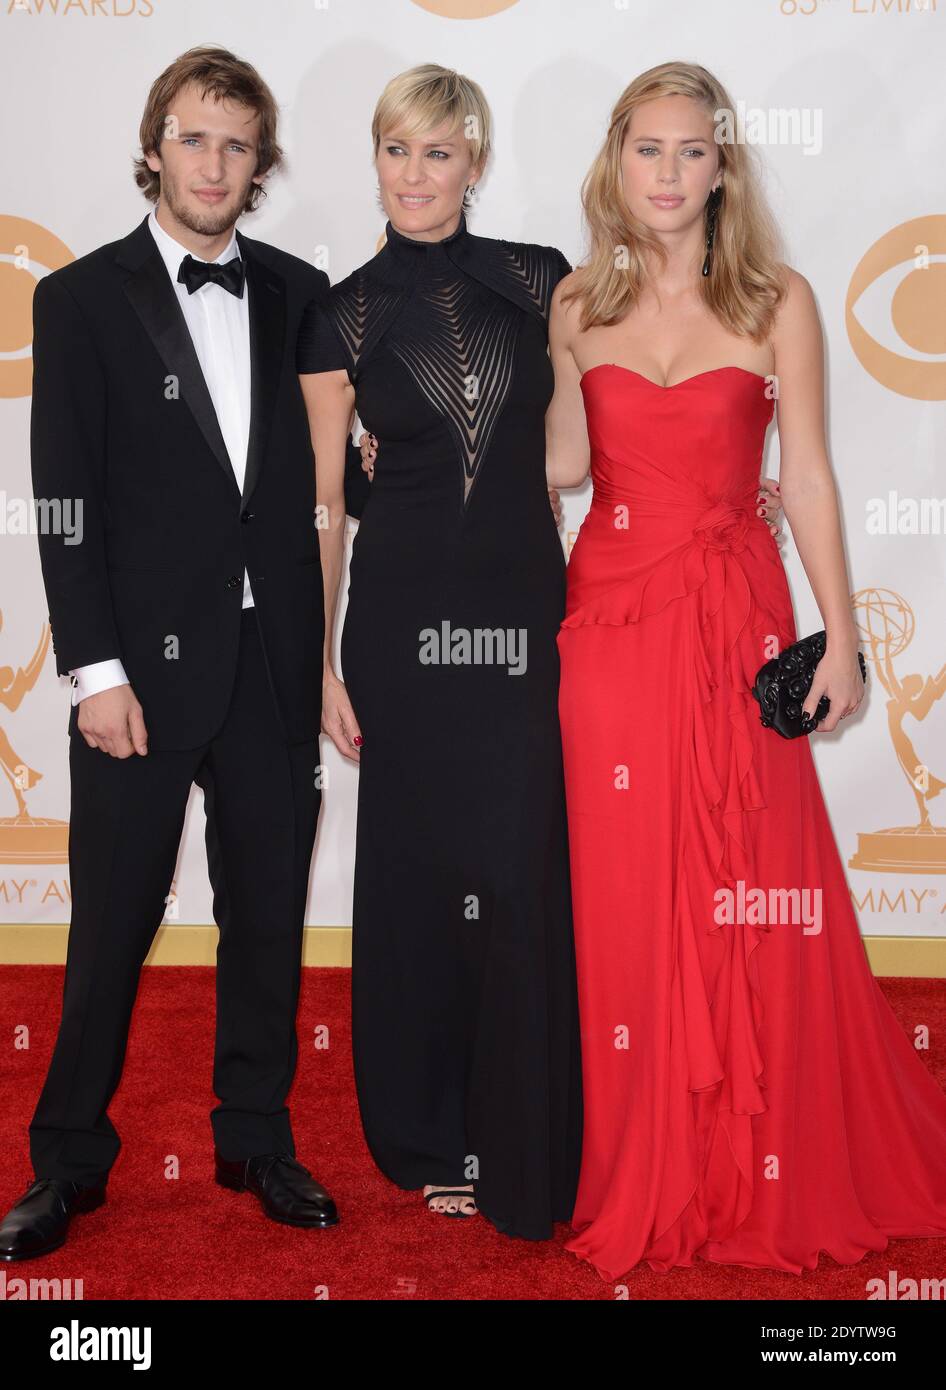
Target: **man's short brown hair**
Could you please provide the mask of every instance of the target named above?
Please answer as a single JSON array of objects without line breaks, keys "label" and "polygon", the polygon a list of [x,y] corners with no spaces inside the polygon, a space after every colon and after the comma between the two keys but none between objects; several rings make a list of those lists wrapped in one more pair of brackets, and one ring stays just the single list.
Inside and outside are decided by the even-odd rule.
[{"label": "man's short brown hair", "polygon": [[[147,154],[159,155],[173,101],[184,86],[194,83],[203,98],[211,94],[218,100],[226,99],[252,108],[260,117],[256,175],[273,172],[284,165],[285,158],[277,139],[278,109],[272,93],[255,68],[220,46],[205,45],[190,49],[176,59],[152,84],[141,121],[139,133],[142,155],[134,160],[134,175],[137,185],[151,202],[157,202],[160,192],[160,174],[149,169],[145,158]],[[254,211],[267,194],[261,185],[253,183],[248,190],[243,212]]]}]

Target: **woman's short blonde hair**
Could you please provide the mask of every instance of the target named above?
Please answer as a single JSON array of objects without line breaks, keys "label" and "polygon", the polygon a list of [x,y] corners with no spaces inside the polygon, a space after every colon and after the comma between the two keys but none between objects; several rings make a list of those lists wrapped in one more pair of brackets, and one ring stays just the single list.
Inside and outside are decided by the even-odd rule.
[{"label": "woman's short blonde hair", "polygon": [[434,64],[422,64],[397,75],[385,86],[376,105],[371,126],[374,157],[378,156],[383,132],[396,130],[407,138],[415,138],[445,125],[451,135],[461,132],[468,141],[471,161],[479,170],[484,167],[491,151],[492,141],[492,117],[484,93],[477,83],[453,70]]}]

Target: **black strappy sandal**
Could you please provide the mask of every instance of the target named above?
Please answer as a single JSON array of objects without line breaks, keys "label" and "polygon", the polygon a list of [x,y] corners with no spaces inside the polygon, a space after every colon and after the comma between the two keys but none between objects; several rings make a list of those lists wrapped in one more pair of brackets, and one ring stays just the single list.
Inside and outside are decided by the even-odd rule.
[{"label": "black strappy sandal", "polygon": [[431,1201],[449,1197],[456,1197],[460,1199],[475,1202],[475,1194],[469,1190],[441,1189],[428,1194],[424,1199],[428,1206],[428,1210],[434,1211],[434,1214],[443,1216],[469,1218],[478,1214],[478,1210],[471,1212],[463,1211],[460,1205],[456,1211],[437,1212],[428,1205]]}]

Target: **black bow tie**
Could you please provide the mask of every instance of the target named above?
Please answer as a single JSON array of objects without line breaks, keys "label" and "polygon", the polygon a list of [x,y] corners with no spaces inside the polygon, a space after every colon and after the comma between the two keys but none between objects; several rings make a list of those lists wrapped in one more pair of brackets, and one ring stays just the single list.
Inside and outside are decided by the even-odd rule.
[{"label": "black bow tie", "polygon": [[178,274],[178,281],[184,284],[191,295],[208,281],[217,284],[238,298],[243,298],[245,278],[245,264],[242,258],[236,256],[224,264],[197,260],[188,254],[182,260]]}]

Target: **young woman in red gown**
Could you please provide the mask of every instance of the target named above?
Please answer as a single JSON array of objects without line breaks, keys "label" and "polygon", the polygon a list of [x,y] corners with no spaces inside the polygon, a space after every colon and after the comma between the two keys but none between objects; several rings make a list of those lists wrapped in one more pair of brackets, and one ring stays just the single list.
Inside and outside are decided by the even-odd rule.
[{"label": "young woman in red gown", "polygon": [[[823,437],[823,341],[809,283],[776,258],[777,236],[760,197],[745,146],[714,140],[714,112],[735,108],[706,69],[670,63],[635,80],[621,97],[582,195],[592,238],[589,259],[556,287],[549,331],[557,387],[547,421],[549,482],[574,487],[591,471],[595,495],[569,560],[566,616],[559,633],[560,691],[579,984],[585,1114],[581,1176],[569,1249],[607,1277],[621,1277],[641,1260],[660,1271],[702,1260],[799,1272],[817,1265],[820,1250],[850,1264],[897,1236],[946,1236],[946,1099],[900,1027],[870,972],[806,736],[787,741],[762,725],[750,689],[759,666],[799,635],[777,544],[754,517],[764,438],[775,413],[781,445],[780,495],[829,637],[805,709],[829,695],[828,731],[859,705],[863,694],[836,496]],[[759,922],[740,899],[740,884],[783,906]]]}]

